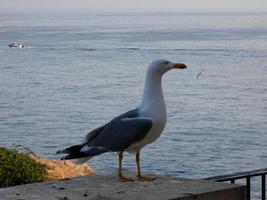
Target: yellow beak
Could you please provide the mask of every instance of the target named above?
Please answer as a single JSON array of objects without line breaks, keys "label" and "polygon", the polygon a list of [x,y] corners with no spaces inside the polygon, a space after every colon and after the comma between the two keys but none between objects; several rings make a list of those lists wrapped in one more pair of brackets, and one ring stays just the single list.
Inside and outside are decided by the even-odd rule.
[{"label": "yellow beak", "polygon": [[173,68],[178,69],[186,69],[187,67],[185,64],[181,63],[174,63],[174,64]]}]

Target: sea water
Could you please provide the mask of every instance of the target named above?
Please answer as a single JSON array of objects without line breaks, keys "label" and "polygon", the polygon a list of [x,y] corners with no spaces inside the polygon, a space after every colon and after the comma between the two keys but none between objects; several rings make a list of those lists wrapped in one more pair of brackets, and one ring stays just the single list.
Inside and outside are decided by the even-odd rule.
[{"label": "sea water", "polygon": [[[89,131],[106,123],[114,117],[137,106],[141,100],[146,68],[152,60],[163,58],[176,62],[182,62],[188,64],[188,69],[169,71],[163,78],[163,87],[168,116],[166,127],[160,138],[154,143],[144,148],[141,153],[142,167],[145,174],[151,174],[198,178],[267,167],[267,14],[251,14],[159,13],[68,13],[64,14],[24,14],[8,15],[0,14],[0,146],[11,147],[15,144],[21,144],[29,147],[38,154],[52,158],[60,158],[54,153],[59,149],[79,143]],[[99,174],[108,174],[115,173],[117,166],[117,155],[112,152],[94,158],[88,162]],[[135,172],[134,155],[125,154],[124,167],[126,171]],[[11,42],[20,42],[26,46],[22,49],[13,49],[6,46]]]}]

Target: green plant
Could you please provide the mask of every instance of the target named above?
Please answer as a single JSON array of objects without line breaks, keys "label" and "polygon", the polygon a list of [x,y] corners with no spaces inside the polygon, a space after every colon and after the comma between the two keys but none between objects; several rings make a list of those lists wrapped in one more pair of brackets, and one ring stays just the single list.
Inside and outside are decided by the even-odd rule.
[{"label": "green plant", "polygon": [[38,182],[41,182],[47,180],[46,175],[46,165],[41,165],[43,164],[38,163],[25,154],[16,152],[2,147],[0,147],[0,187],[5,187],[18,185],[23,184]]}]

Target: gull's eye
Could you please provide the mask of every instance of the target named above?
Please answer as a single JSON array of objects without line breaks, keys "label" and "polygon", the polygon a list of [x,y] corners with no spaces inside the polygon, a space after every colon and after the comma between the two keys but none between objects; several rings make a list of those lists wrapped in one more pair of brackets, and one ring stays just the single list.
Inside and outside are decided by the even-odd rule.
[{"label": "gull's eye", "polygon": [[166,65],[170,63],[169,61],[164,61],[165,66]]}]

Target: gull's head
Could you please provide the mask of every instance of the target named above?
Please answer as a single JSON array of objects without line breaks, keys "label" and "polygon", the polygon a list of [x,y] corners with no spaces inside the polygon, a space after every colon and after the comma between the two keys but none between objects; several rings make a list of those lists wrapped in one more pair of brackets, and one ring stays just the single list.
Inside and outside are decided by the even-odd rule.
[{"label": "gull's head", "polygon": [[148,68],[148,72],[155,74],[162,75],[166,72],[172,69],[184,69],[188,67],[185,64],[181,63],[174,63],[170,61],[162,59],[160,60],[156,60],[151,63]]}]

